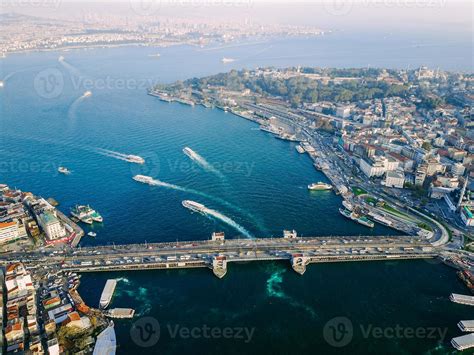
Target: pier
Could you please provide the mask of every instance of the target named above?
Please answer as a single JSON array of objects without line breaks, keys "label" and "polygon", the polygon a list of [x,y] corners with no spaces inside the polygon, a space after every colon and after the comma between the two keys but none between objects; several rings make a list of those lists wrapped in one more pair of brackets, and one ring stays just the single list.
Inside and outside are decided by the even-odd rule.
[{"label": "pier", "polygon": [[[36,252],[21,256],[23,262],[30,263],[32,268],[42,266],[60,267],[64,270],[78,272],[93,272],[162,269],[208,268],[219,278],[225,277],[229,263],[287,260],[296,273],[303,275],[308,264],[333,262],[407,260],[433,258],[439,256],[439,250],[424,240],[414,237],[401,236],[399,237],[371,236],[363,237],[311,237],[243,239],[193,241],[170,243],[136,244],[80,248],[63,254],[43,253]],[[9,257],[11,263],[15,255]]]},{"label": "pier", "polygon": [[450,300],[455,303],[474,306],[474,296],[465,295],[455,294],[451,294],[450,296]]}]

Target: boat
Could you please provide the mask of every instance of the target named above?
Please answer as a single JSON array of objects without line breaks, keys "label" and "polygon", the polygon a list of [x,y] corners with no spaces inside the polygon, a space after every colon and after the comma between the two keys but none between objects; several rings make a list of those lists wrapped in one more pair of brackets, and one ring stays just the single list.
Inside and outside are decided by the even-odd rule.
[{"label": "boat", "polygon": [[375,226],[374,222],[370,220],[365,216],[361,216],[359,217],[355,217],[355,221],[365,226],[372,228]]},{"label": "boat", "polygon": [[142,164],[146,163],[145,162],[145,161],[142,157],[134,155],[127,155],[126,157],[125,155],[125,160],[131,163]]},{"label": "boat", "polygon": [[152,57],[157,58],[161,57],[161,54],[157,53],[155,54],[149,54],[148,57]]},{"label": "boat", "polygon": [[297,144],[296,149],[298,152],[298,153],[302,154],[306,152],[305,151],[304,148],[299,145],[298,146]]},{"label": "boat", "polygon": [[464,270],[457,272],[458,277],[461,279],[473,295],[474,293],[474,274],[471,272],[467,270]]},{"label": "boat", "polygon": [[92,96],[92,92],[90,91],[86,91],[83,95],[83,97],[88,97]]},{"label": "boat", "polygon": [[231,58],[223,57],[221,60],[221,61],[223,64],[227,64],[230,63],[235,62],[235,59]]},{"label": "boat", "polygon": [[4,86],[4,82],[0,80],[0,88],[3,88]]},{"label": "boat", "polygon": [[95,222],[103,223],[103,218],[97,211],[93,210],[90,206],[80,205],[79,206],[75,206],[71,211],[71,215],[75,217],[84,223],[91,224]]},{"label": "boat", "polygon": [[100,308],[103,309],[107,308],[110,303],[114,293],[117,284],[117,280],[115,279],[108,279],[102,292],[99,304]]},{"label": "boat", "polygon": [[351,203],[346,200],[343,200],[342,205],[343,203],[343,205],[347,210],[352,211],[353,209],[353,207]]},{"label": "boat", "polygon": [[152,177],[148,176],[141,175],[137,175],[133,177],[133,181],[134,180],[138,182],[148,184],[152,184],[154,180]]},{"label": "boat", "polygon": [[62,166],[58,168],[58,172],[62,174],[68,175],[71,174],[71,171],[70,171],[65,167]]},{"label": "boat", "polygon": [[184,207],[189,209],[195,212],[204,213],[205,213],[207,208],[204,205],[194,201],[188,200],[186,200],[182,202],[182,204]]},{"label": "boat", "polygon": [[60,57],[59,55],[58,61],[61,62],[65,60],[65,57],[61,55]]},{"label": "boat", "polygon": [[192,148],[186,147],[184,148],[183,149],[183,153],[187,155],[188,157],[192,159],[199,158],[198,154],[191,149]]},{"label": "boat", "polygon": [[316,182],[318,183],[315,183],[308,185],[308,189],[312,191],[330,190],[332,189],[332,185],[321,182]]},{"label": "boat", "polygon": [[90,232],[89,231],[88,236],[95,238],[97,235],[95,232]]},{"label": "boat", "polygon": [[373,221],[369,220],[366,216],[361,216],[344,208],[340,208],[339,211],[343,216],[352,220],[358,223],[371,228],[375,225]]},{"label": "boat", "polygon": [[121,319],[128,318],[133,318],[134,314],[135,314],[135,310],[130,308],[115,308],[106,312],[106,316],[110,317],[111,318],[117,318]]}]

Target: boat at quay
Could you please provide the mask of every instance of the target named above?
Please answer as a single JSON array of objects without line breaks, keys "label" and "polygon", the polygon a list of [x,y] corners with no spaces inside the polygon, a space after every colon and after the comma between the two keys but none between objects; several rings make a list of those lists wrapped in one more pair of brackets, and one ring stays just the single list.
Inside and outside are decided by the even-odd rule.
[{"label": "boat at quay", "polygon": [[117,280],[113,279],[108,279],[101,295],[99,305],[101,309],[104,309],[108,307],[111,301],[117,284]]}]

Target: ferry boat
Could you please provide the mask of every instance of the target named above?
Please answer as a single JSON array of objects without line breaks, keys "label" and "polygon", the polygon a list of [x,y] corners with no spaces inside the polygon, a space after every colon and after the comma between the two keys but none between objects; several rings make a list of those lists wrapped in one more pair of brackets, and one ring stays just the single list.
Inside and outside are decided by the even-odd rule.
[{"label": "ferry boat", "polygon": [[70,171],[65,167],[62,166],[58,168],[58,172],[62,174],[69,175],[67,174],[71,174],[71,171]]},{"label": "ferry boat", "polygon": [[235,62],[235,59],[231,58],[229,58],[223,57],[221,61],[223,64],[227,64],[230,63]]},{"label": "ferry boat", "polygon": [[131,163],[142,164],[146,163],[145,162],[145,161],[142,157],[134,155],[127,155],[126,157],[125,155],[125,160]]},{"label": "ferry boat", "polygon": [[361,224],[370,228],[373,228],[375,226],[374,222],[370,220],[365,216],[361,216],[359,217],[355,217],[355,219],[354,220],[360,224]]},{"label": "ferry boat", "polygon": [[353,212],[350,211],[344,208],[340,208],[339,211],[343,216],[352,220],[358,223],[371,228],[374,227],[375,224],[365,216],[359,216]]},{"label": "ferry boat", "polygon": [[302,154],[306,152],[305,151],[304,148],[299,145],[298,146],[297,144],[296,149],[298,152],[298,153]]},{"label": "ferry boat", "polygon": [[315,191],[327,190],[331,190],[332,188],[332,186],[328,184],[322,182],[318,182],[316,183],[315,183],[308,185],[308,190]]},{"label": "ferry boat", "polygon": [[88,206],[80,205],[82,206],[77,206],[71,210],[71,215],[77,218],[81,221],[88,224],[92,224],[94,222],[102,223],[103,222],[103,218],[98,212],[94,210],[89,206],[87,205]]},{"label": "ferry boat", "polygon": [[103,309],[107,308],[110,303],[114,293],[117,284],[117,280],[113,279],[108,279],[101,295],[101,296],[99,305],[101,309]]},{"label": "ferry boat", "polygon": [[182,205],[186,208],[190,209],[192,211],[200,213],[205,213],[206,211],[206,207],[202,204],[198,203],[194,201],[188,200],[186,200],[182,202]]},{"label": "ferry boat", "polygon": [[86,213],[85,206],[76,206],[71,210],[71,214],[74,218],[75,217],[80,221],[87,224],[92,224],[93,222],[92,218],[89,215],[87,211]]},{"label": "ferry boat", "polygon": [[343,200],[342,205],[343,203],[343,205],[347,210],[352,211],[353,209],[353,207],[351,203],[346,200]]},{"label": "ferry boat", "polygon": [[147,184],[151,184],[154,180],[152,177],[148,176],[141,175],[137,175],[133,177],[133,181],[134,180],[138,182]]}]

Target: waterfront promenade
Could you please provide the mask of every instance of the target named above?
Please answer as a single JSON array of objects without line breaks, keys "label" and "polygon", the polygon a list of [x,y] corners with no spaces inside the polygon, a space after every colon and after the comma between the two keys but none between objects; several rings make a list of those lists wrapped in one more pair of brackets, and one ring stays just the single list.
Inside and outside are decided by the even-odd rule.
[{"label": "waterfront promenade", "polygon": [[79,272],[114,271],[203,267],[212,269],[216,276],[221,277],[225,275],[228,263],[237,262],[287,260],[296,272],[303,274],[310,263],[412,259],[421,259],[438,257],[440,251],[424,240],[413,237],[360,236],[354,237],[271,238],[192,241],[171,243],[116,245],[83,248],[59,252],[44,251],[19,255],[14,253],[8,257],[8,261],[21,260],[33,268],[46,266],[59,267],[64,270]]}]

